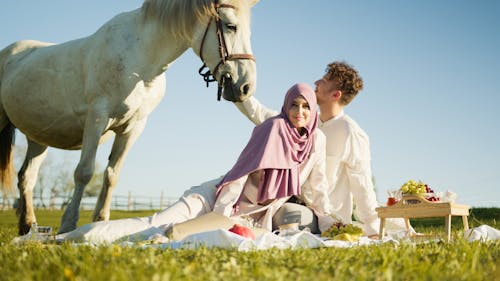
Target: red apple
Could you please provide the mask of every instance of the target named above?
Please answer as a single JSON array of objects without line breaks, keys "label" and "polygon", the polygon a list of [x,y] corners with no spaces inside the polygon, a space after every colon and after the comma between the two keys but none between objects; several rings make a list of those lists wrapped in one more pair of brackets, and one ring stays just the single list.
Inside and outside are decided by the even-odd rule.
[{"label": "red apple", "polygon": [[252,230],[247,227],[238,224],[234,224],[233,227],[230,228],[229,231],[237,234],[243,237],[248,238],[255,240],[255,236]]}]

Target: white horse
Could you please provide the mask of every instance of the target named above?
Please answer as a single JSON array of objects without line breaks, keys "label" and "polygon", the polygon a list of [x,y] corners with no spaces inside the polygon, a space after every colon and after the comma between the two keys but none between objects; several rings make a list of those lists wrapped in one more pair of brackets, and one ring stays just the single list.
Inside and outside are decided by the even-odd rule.
[{"label": "white horse", "polygon": [[3,188],[13,190],[12,148],[15,127],[26,135],[28,146],[25,160],[18,174],[18,187],[20,195],[19,216],[19,234],[25,234],[36,219],[33,207],[32,195],[39,169],[49,146],[69,150],[81,149],[81,156],[74,173],[75,190],[61,221],[60,234],[75,229],[79,216],[79,208],[84,189],[93,175],[97,146],[114,133],[115,138],[104,175],[103,186],[93,216],[93,221],[109,219],[111,196],[118,179],[126,154],[144,129],[148,116],[164,96],[166,83],[164,73],[172,62],[191,47],[209,69],[203,74],[206,82],[217,80],[219,84],[219,96],[223,87],[223,97],[230,101],[241,101],[255,92],[256,68],[250,44],[250,9],[259,0],[145,0],[141,8],[117,15],[90,36],[57,45],[29,40],[16,42],[0,51],[0,177]]}]

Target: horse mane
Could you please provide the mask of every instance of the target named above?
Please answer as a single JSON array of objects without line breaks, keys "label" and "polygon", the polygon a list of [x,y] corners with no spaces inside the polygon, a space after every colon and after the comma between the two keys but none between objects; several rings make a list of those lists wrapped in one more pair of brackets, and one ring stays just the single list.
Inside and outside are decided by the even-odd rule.
[{"label": "horse mane", "polygon": [[[201,22],[206,21],[208,17],[217,16],[216,12],[212,4],[214,0],[145,0],[141,8],[146,20],[152,19],[161,22],[163,27],[167,28],[176,38],[190,39],[196,22]],[[237,7],[247,8],[248,9],[237,9],[238,16],[242,16],[240,13],[250,10],[245,5],[248,5],[248,1],[236,0],[228,0],[227,3]]]}]

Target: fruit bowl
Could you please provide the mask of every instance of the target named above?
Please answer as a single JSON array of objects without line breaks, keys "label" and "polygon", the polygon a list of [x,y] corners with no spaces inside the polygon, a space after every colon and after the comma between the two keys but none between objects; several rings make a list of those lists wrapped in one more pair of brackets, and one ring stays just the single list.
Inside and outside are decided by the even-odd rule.
[{"label": "fruit bowl", "polygon": [[402,199],[404,204],[418,204],[422,202],[427,202],[427,200],[423,194],[403,194]]},{"label": "fruit bowl", "polygon": [[427,194],[423,193],[425,194],[403,194],[402,198],[403,204],[419,204],[423,202],[430,203],[439,203],[440,199],[433,194]]},{"label": "fruit bowl", "polygon": [[439,202],[440,200],[440,198],[434,193],[421,193],[419,194],[403,194],[402,198],[405,199],[410,199],[410,197],[415,197],[423,199],[427,202]]}]

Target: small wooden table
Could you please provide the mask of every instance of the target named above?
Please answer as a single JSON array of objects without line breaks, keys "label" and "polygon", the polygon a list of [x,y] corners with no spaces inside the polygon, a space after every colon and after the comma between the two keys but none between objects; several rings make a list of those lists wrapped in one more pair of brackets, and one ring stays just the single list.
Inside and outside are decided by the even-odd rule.
[{"label": "small wooden table", "polygon": [[404,218],[407,230],[410,228],[409,219],[412,218],[439,217],[445,217],[445,226],[447,238],[447,242],[451,240],[451,216],[462,216],[463,225],[465,230],[469,230],[468,221],[470,206],[457,204],[448,202],[442,203],[428,201],[427,199],[419,196],[409,196],[405,195],[402,200],[401,200],[394,205],[387,207],[378,207],[376,210],[380,219],[380,227],[379,238],[382,239],[385,234],[385,218]]}]

